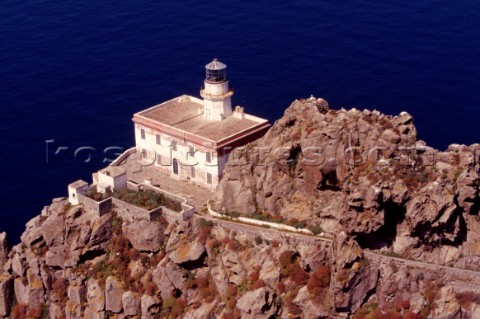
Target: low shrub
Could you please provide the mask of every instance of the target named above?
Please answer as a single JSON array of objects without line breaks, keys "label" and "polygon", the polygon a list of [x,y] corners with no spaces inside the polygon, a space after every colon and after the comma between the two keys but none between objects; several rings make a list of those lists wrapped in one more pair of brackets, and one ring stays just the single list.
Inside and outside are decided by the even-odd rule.
[{"label": "low shrub", "polygon": [[317,296],[322,294],[325,288],[329,287],[330,283],[330,275],[331,277],[330,269],[328,266],[322,265],[323,266],[319,266],[315,272],[311,273],[307,283],[307,288],[309,292]]},{"label": "low shrub", "polygon": [[317,235],[321,233],[323,233],[323,229],[319,226],[313,225],[308,225],[307,228],[309,230],[315,235]]}]

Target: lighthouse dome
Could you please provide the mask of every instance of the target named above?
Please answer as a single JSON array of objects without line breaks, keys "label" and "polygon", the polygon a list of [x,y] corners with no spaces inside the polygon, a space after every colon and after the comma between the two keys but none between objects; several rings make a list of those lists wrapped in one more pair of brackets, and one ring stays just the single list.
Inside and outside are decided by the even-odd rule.
[{"label": "lighthouse dome", "polygon": [[206,70],[206,81],[210,83],[221,83],[226,81],[227,79],[226,74],[226,70],[227,66],[223,63],[218,60],[219,59],[214,59],[214,60],[205,66]]}]

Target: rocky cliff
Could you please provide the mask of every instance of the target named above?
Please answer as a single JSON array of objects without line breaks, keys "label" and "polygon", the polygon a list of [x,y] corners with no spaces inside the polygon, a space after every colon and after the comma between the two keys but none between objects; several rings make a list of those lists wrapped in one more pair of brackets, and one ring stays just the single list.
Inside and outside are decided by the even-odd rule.
[{"label": "rocky cliff", "polygon": [[268,219],[287,221],[294,218],[297,223],[313,224],[331,235],[343,231],[353,237],[363,248],[387,250],[407,258],[478,269],[480,240],[479,216],[480,194],[480,145],[451,145],[443,152],[433,149],[418,139],[412,116],[404,112],[397,116],[388,116],[376,111],[362,110],[332,110],[325,100],[313,98],[294,102],[263,138],[243,149],[237,149],[228,164],[222,181],[216,193],[216,207],[225,211],[235,211],[245,215],[261,216]]},{"label": "rocky cliff", "polygon": [[223,179],[215,195],[213,206],[219,211],[232,215],[241,214],[307,228],[323,236],[310,236],[213,218],[201,210],[188,221],[163,216],[152,222],[140,219],[122,220],[113,210],[100,217],[81,205],[72,206],[63,198],[56,199],[26,225],[20,244],[10,248],[4,234],[0,234],[0,317],[17,318],[353,318],[480,318],[480,301],[477,251],[480,247],[477,222],[479,206],[478,145],[468,146],[452,145],[446,152],[438,152],[417,139],[412,117],[405,113],[392,117],[375,111],[331,110],[325,100],[313,98],[294,102],[263,138],[231,154]]}]

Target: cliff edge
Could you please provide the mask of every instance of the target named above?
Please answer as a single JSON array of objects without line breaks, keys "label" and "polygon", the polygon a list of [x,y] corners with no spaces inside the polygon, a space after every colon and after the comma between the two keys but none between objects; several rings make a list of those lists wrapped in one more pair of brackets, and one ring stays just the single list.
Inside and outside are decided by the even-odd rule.
[{"label": "cliff edge", "polygon": [[[226,215],[219,219],[209,215],[206,207],[187,217],[160,207],[154,208],[155,214],[129,214],[133,206],[156,202],[158,195],[140,188],[128,192],[131,202],[128,210],[111,205],[108,210],[96,210],[88,205],[70,205],[66,198],[56,198],[27,224],[19,245],[9,247],[5,233],[0,233],[0,318],[98,319],[103,318],[179,318],[190,319],[213,318],[343,318],[366,319],[376,318],[459,319],[480,317],[479,219],[479,145],[452,145],[443,153],[417,140],[412,117],[406,113],[390,117],[377,111],[332,110],[324,99],[296,100],[262,139],[234,151],[231,155],[222,181],[210,206]],[[245,215],[255,218],[309,229],[312,234],[287,231],[240,222],[232,216]]]},{"label": "cliff edge", "polygon": [[479,217],[480,199],[479,195],[480,145],[451,145],[443,152],[430,147],[418,139],[412,116],[405,112],[395,117],[368,110],[333,110],[324,99],[295,100],[264,137],[242,149],[236,149],[227,166],[222,180],[215,195],[215,207],[228,213],[234,211],[243,215],[295,224],[309,225],[319,227],[328,234],[336,234],[343,231],[350,235],[364,248],[391,252],[403,257],[444,264],[476,268],[480,260],[477,256],[480,239]]}]

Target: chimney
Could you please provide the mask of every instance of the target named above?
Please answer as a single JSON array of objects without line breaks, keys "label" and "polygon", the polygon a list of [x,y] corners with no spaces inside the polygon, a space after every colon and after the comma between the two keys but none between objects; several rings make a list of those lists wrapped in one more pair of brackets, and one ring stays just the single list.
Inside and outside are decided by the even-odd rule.
[{"label": "chimney", "polygon": [[236,106],[235,109],[234,115],[236,118],[243,119],[245,118],[244,107],[238,106]]}]

